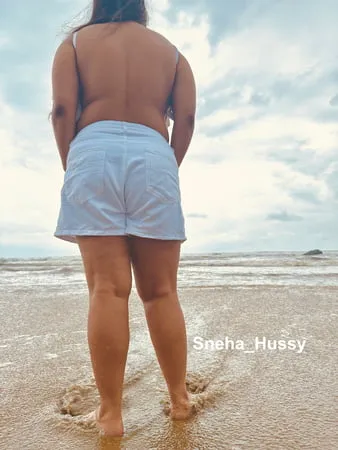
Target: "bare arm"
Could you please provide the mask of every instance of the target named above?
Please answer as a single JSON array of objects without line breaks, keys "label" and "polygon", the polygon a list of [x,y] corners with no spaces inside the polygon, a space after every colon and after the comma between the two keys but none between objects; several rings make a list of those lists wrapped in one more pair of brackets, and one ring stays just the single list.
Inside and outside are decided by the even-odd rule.
[{"label": "bare arm", "polygon": [[53,104],[52,117],[52,121],[55,138],[62,163],[63,169],[66,170],[66,162],[70,144],[76,133],[76,112],[78,97],[78,78],[76,69],[75,54],[73,46],[70,39],[66,39],[59,47],[55,55],[52,72]]},{"label": "bare arm", "polygon": [[196,108],[196,86],[192,70],[186,58],[181,54],[179,59],[173,91],[172,98],[172,103],[174,115],[174,124],[171,139],[171,146],[174,150],[178,166],[180,166],[184,158],[190,144],[194,132]]}]

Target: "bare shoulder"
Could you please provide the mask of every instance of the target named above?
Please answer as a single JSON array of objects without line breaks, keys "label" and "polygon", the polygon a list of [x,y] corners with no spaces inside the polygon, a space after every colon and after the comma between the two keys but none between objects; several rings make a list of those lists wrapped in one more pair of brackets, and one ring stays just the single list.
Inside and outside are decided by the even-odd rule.
[{"label": "bare shoulder", "polygon": [[72,34],[70,34],[66,36],[59,45],[57,49],[57,52],[68,50],[69,50],[70,47],[73,47],[73,38]]},{"label": "bare shoulder", "polygon": [[[178,70],[191,70],[191,67],[186,57],[182,54],[180,50],[178,50],[179,52],[178,66]],[[161,40],[161,41],[169,47],[173,47],[178,48],[172,42],[160,33],[155,31],[148,28],[149,32],[154,33],[152,34]]]},{"label": "bare shoulder", "polygon": [[168,45],[169,46],[174,46],[174,44],[168,40],[165,36],[158,32],[149,28],[146,29],[153,35],[153,36],[158,38],[160,41]]},{"label": "bare shoulder", "polygon": [[56,50],[54,56],[54,66],[57,62],[59,64],[65,60],[70,58],[73,57],[73,49],[72,36],[70,35],[65,38],[59,45]]}]

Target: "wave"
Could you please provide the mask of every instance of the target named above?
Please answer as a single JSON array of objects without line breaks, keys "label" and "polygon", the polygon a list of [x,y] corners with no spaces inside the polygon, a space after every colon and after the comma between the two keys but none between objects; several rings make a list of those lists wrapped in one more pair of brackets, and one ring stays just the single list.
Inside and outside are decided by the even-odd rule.
[{"label": "wave", "polygon": [[30,273],[54,274],[72,274],[82,272],[82,267],[75,267],[77,266],[69,267],[70,266],[62,267],[52,267],[35,265],[23,265],[21,264],[16,266],[14,265],[0,266],[0,272]]},{"label": "wave", "polygon": [[218,260],[214,261],[209,259],[205,261],[198,260],[194,261],[181,261],[180,264],[181,267],[254,267],[303,267],[326,266],[338,266],[338,258],[312,258],[314,259],[300,260],[282,260],[248,261],[230,261]]}]

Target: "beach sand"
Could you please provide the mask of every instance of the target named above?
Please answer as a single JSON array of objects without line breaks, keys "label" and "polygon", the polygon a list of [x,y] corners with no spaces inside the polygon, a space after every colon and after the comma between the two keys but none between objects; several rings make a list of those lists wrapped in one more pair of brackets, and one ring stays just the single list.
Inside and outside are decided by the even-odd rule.
[{"label": "beach sand", "polygon": [[[199,412],[189,422],[172,422],[164,412],[167,400],[165,386],[149,337],[141,303],[134,291],[130,299],[130,320],[131,336],[124,392],[124,411],[125,437],[118,441],[100,437],[94,426],[84,418],[98,403],[98,395],[91,369],[86,332],[88,297],[86,293],[66,295],[51,291],[42,293],[36,288],[9,294],[3,293],[0,302],[1,321],[0,340],[0,387],[1,391],[0,418],[0,448],[8,450],[38,450],[120,448],[143,450],[158,449],[174,450],[213,449],[245,450],[250,449],[311,449],[332,450],[338,447],[338,440],[334,425],[337,418],[337,409],[334,396],[337,391],[335,364],[337,360],[337,288],[252,287],[244,288],[190,288],[179,291],[186,320],[188,337],[188,386]],[[306,342],[303,349],[266,350],[255,348],[255,337],[262,339]],[[194,337],[227,342],[228,348],[216,350],[194,348]],[[244,342],[247,350],[231,348],[231,340]]]}]

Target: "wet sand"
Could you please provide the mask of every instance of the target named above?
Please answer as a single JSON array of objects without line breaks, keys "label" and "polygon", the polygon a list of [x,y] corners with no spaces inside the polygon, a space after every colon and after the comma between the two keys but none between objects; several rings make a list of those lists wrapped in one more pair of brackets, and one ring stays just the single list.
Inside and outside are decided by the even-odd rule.
[{"label": "wet sand", "polygon": [[[0,300],[1,327],[0,334],[0,448],[11,450],[31,449],[58,450],[113,448],[144,450],[159,449],[171,450],[216,449],[242,450],[247,449],[311,449],[332,450],[338,447],[338,437],[334,425],[337,419],[337,407],[334,395],[337,391],[335,367],[337,362],[337,288],[311,288],[251,287],[244,288],[193,288],[180,291],[180,297],[186,320],[188,337],[188,386],[199,412],[188,422],[172,422],[165,413],[167,397],[164,384],[148,334],[141,303],[134,291],[130,299],[131,340],[128,358],[124,394],[124,409],[125,437],[118,441],[100,437],[93,424],[85,420],[85,416],[98,404],[98,395],[91,369],[86,332],[88,301],[87,294],[65,295],[50,291],[43,294],[36,289],[17,290],[16,295],[3,293]],[[272,350],[255,349],[255,337],[261,342],[265,338],[273,344],[273,340],[305,342],[303,350],[289,348]],[[229,347],[212,351],[210,341],[208,349],[199,350],[193,347],[195,337],[221,341]],[[231,340],[238,348],[231,349]],[[246,349],[240,349],[242,340]]]}]

